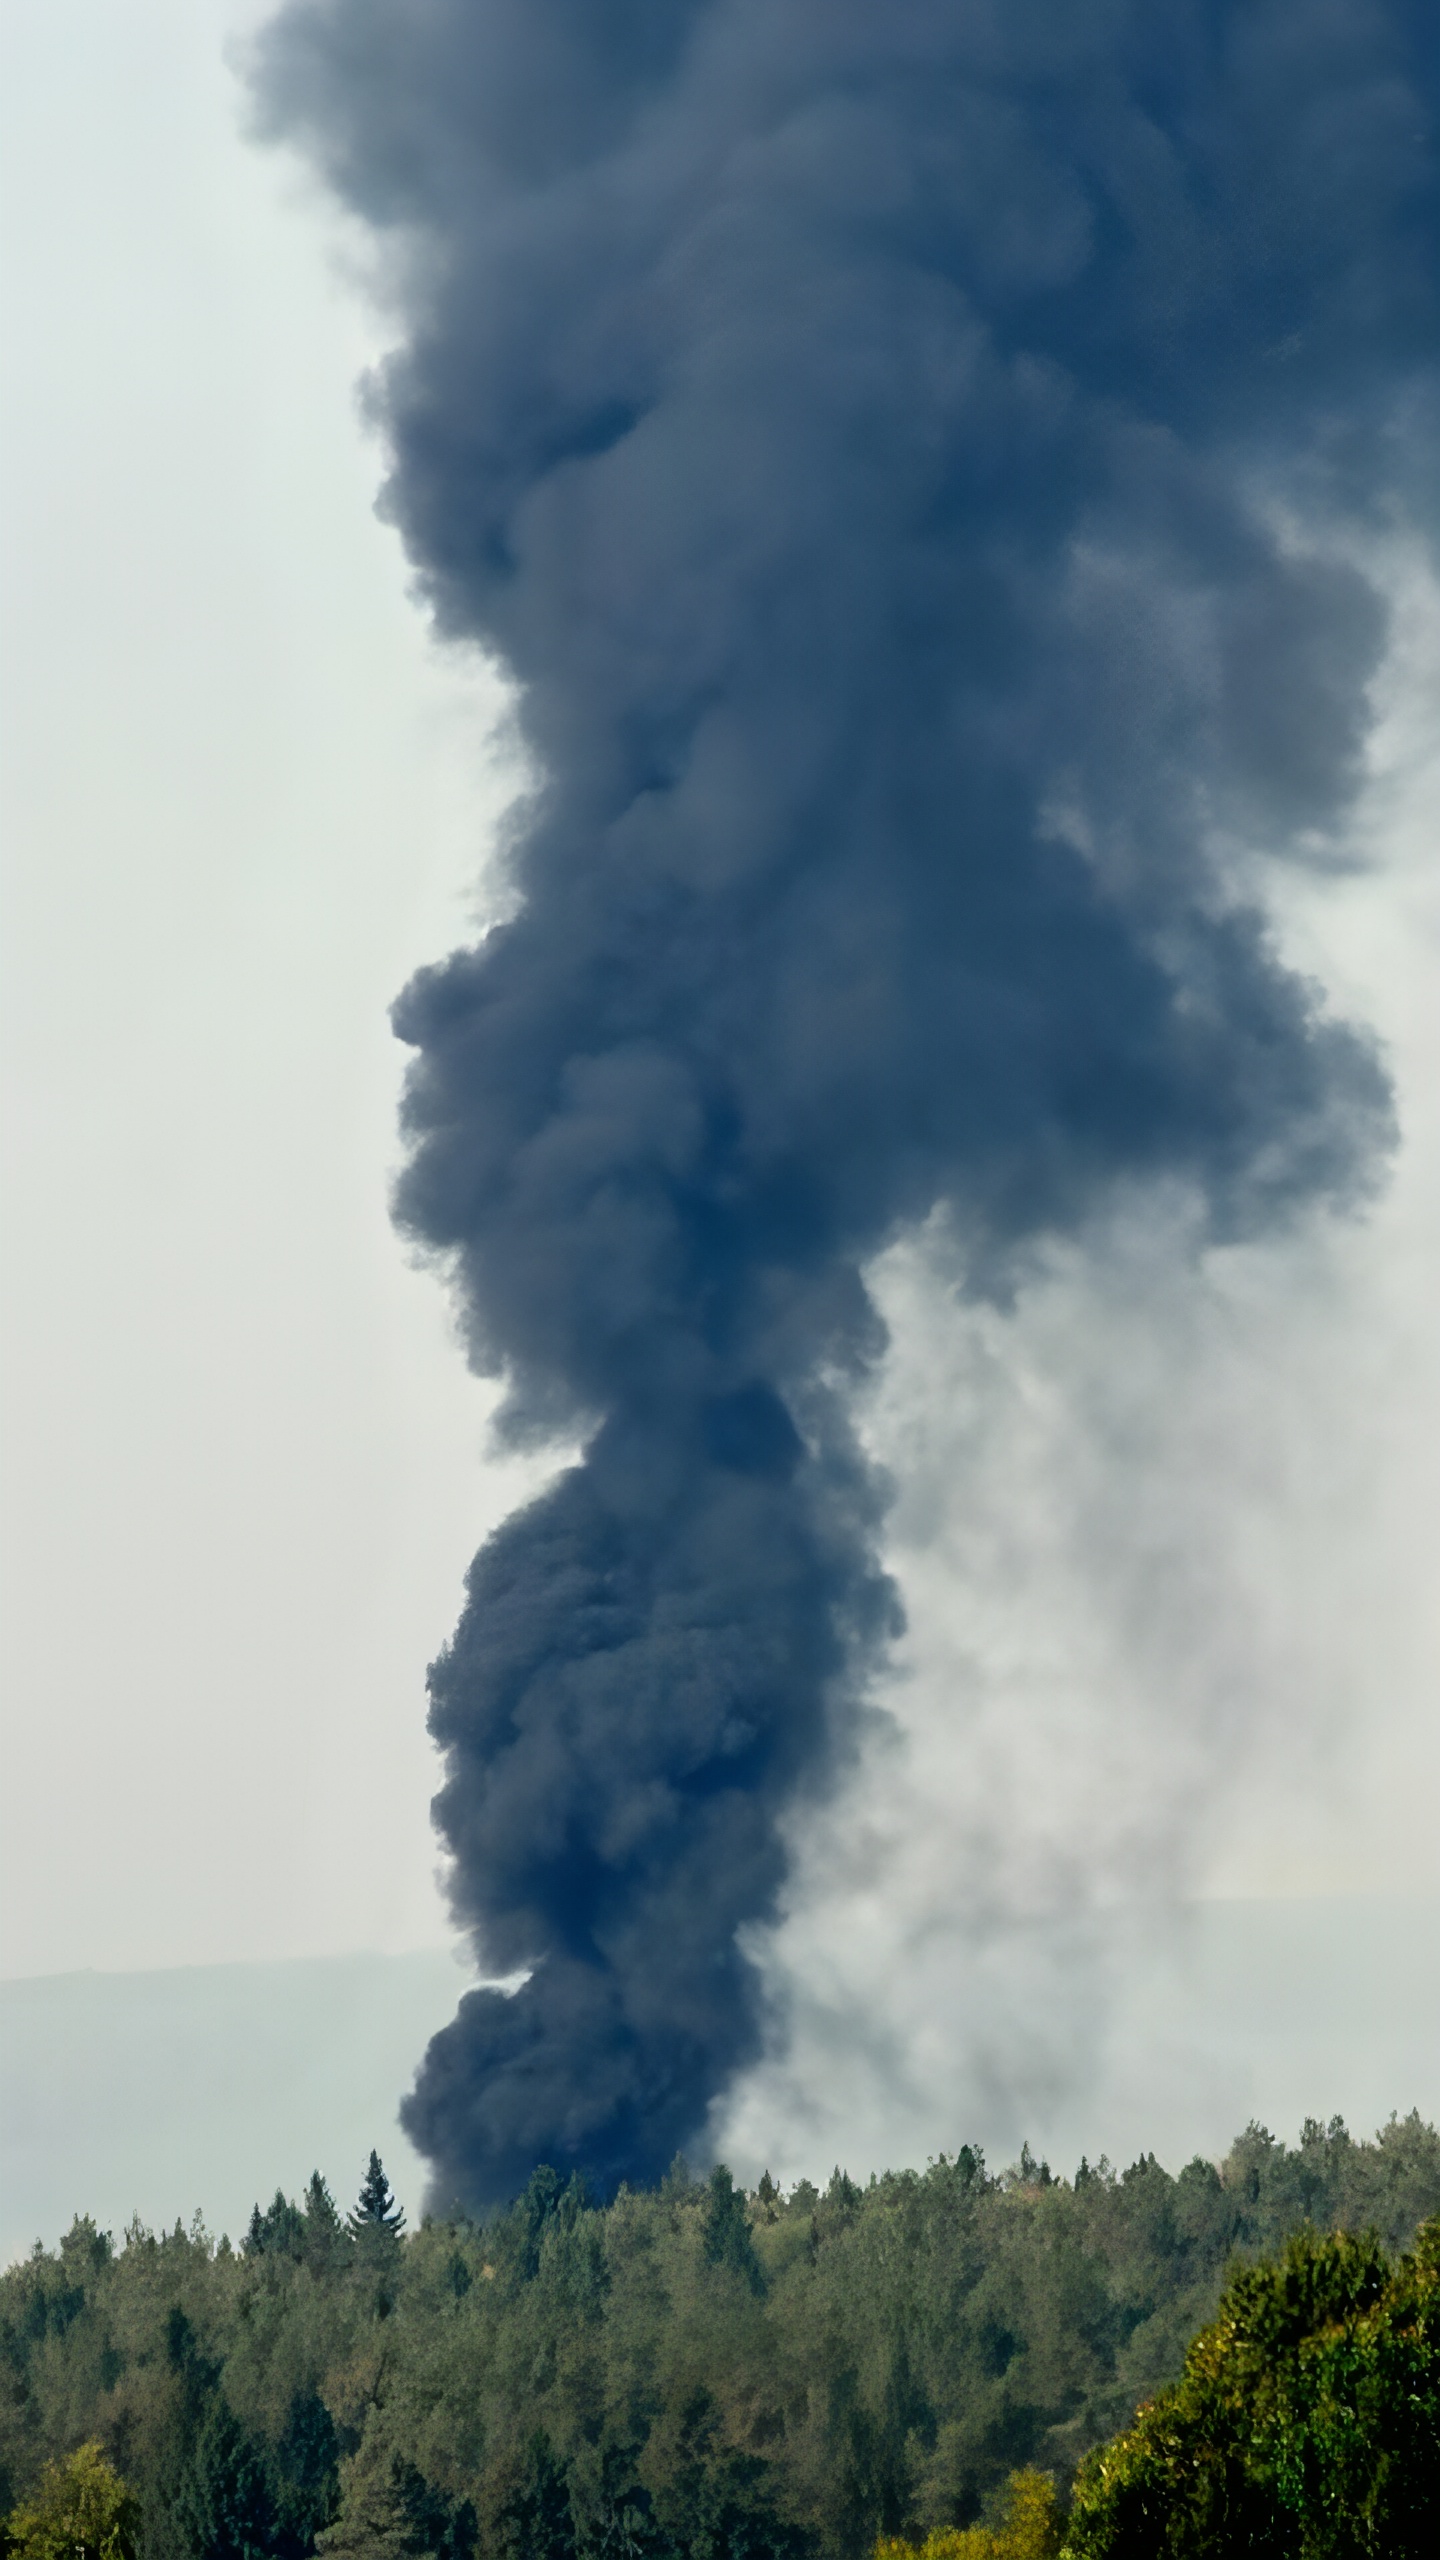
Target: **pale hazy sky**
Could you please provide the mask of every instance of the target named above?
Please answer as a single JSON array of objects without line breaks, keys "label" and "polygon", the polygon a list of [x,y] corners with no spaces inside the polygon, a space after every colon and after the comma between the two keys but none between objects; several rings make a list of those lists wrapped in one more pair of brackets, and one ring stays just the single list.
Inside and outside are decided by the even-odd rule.
[{"label": "pale hazy sky", "polygon": [[426,1818],[434,1771],[423,1729],[423,1668],[454,1617],[461,1569],[497,1499],[478,1466],[484,1404],[450,1345],[439,1291],[407,1270],[385,1222],[398,1063],[385,1008],[411,965],[461,936],[497,790],[485,753],[495,687],[428,652],[394,541],[370,516],[378,465],[357,430],[351,385],[373,345],[286,170],[238,140],[239,93],[220,52],[231,13],[204,0],[6,0],[6,922],[6,1604],[5,1965],[10,1972],[413,1945],[443,1934]]},{"label": "pale hazy sky", "polygon": [[[380,337],[337,271],[344,243],[290,170],[242,143],[222,0],[3,0],[7,257],[4,1068],[6,1091],[4,1970],[11,1975],[427,1946],[445,1935],[428,1826],[422,1671],[455,1617],[464,1562],[521,1482],[484,1461],[485,1392],[466,1378],[434,1281],[408,1271],[384,1217],[399,1066],[384,1009],[410,968],[467,931],[488,836],[512,778],[494,680],[429,649],[394,540],[369,513],[379,462],[358,427],[352,382]],[[1042,2044],[1074,1986],[1030,1983],[1025,1929],[1128,1895],[1436,1892],[1440,1618],[1432,1556],[1440,1510],[1440,896],[1434,850],[1440,609],[1400,552],[1386,567],[1402,606],[1360,831],[1376,869],[1285,895],[1288,944],[1391,1041],[1407,1138],[1394,1187],[1367,1227],[1189,1265],[1162,1216],[1056,1265],[1009,1316],[959,1317],[921,1246],[894,1255],[881,1283],[898,1344],[869,1423],[900,1484],[894,1554],[913,1605],[892,1736],[846,1801],[801,1837],[788,1916],[761,1948],[794,2061],[736,2093],[733,2122],[798,2108],[845,2033],[871,2076],[1002,2071],[1017,2003]]]}]

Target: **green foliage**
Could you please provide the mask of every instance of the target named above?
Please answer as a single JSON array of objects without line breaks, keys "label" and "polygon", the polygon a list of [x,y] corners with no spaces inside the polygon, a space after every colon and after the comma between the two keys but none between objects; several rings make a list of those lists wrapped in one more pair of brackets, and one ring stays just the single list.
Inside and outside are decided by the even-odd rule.
[{"label": "green foliage", "polygon": [[271,2205],[263,2213],[258,2203],[254,2206],[244,2245],[247,2254],[256,2255],[265,2252],[299,2258],[304,2255],[306,2232],[305,2214],[278,2189]]},{"label": "green foliage", "polygon": [[713,2169],[708,2185],[702,2229],[703,2259],[708,2266],[729,2268],[753,2293],[764,2293],[765,2277],[752,2240],[745,2196],[735,2187],[731,2171],[722,2163]]},{"label": "green foliage", "polygon": [[1440,2216],[1422,2227],[1415,2251],[1392,2266],[1372,2236],[1297,2234],[1276,2263],[1244,2269],[1228,2284],[1217,2317],[1190,2346],[1182,2379],[1143,2410],[1133,2427],[1082,2465],[1066,2548],[1067,2560],[1184,2560],[1220,2552],[1287,2560],[1430,2560],[1440,2547],[1440,2223]]},{"label": "green foliage", "polygon": [[389,2451],[378,2440],[362,2447],[357,2457],[347,2464],[338,2517],[319,2534],[316,2548],[330,2560],[406,2560],[406,2555],[432,2553],[440,2560],[462,2560],[474,2549],[475,2515],[468,2502],[451,2500],[401,2454]]},{"label": "green foliage", "polygon": [[348,2230],[322,2181],[259,2212],[238,2252],[194,2226],[156,2235],[133,2225],[118,2250],[88,2222],[0,2278],[0,2504],[35,2505],[46,2466],[92,2441],[133,2488],[146,2560],[407,2560],[867,2560],[878,2537],[952,2537],[930,2560],[1010,2551],[1023,2519],[1010,2476],[1043,2473],[1063,2490],[1082,2458],[1181,2374],[1187,2341],[1214,2316],[1231,2262],[1274,2252],[1299,2225],[1376,2231],[1393,2251],[1440,2205],[1440,2139],[1413,2117],[1363,2144],[1337,2126],[1310,2126],[1293,2149],[1253,2126],[1218,2167],[1198,2161],[1173,2178],[1148,2157],[1118,2175],[1104,2161],[1063,2180],[1028,2155],[998,2178],[974,2150],[860,2185],[837,2170],[827,2187],[739,2189],[723,2168],[700,2180],[678,2161],[659,2188],[596,2207],[579,2184],[539,2170],[513,2208],[481,2227],[458,2219],[403,2232],[378,2158]]},{"label": "green foliage", "polygon": [[267,2560],[276,2542],[277,2518],[266,2465],[261,2452],[242,2429],[222,2394],[210,2394],[180,2486],[175,2511],[193,2551],[208,2560]]},{"label": "green foliage", "polygon": [[317,2273],[333,2272],[345,2262],[350,2250],[350,2236],[339,2214],[327,2184],[318,2170],[312,2174],[303,2202],[302,2258]]},{"label": "green foliage", "polygon": [[1062,2544],[1062,2520],[1054,2482],[1045,2474],[1032,2468],[1012,2474],[1001,2499],[994,2526],[946,2527],[934,2531],[918,2546],[894,2539],[883,2539],[877,2544],[874,2560],[1057,2560]]},{"label": "green foliage", "polygon": [[16,2560],[132,2560],[136,2547],[136,2507],[128,2487],[117,2475],[97,2441],[83,2442],[66,2460],[46,2463],[34,2502],[10,2515],[5,2538]]},{"label": "green foliage", "polygon": [[[397,2237],[405,2225],[404,2211],[396,2204],[377,2151],[372,2149],[357,2203],[349,2218],[349,2230],[357,2237],[367,2237],[379,2231]],[[317,2172],[312,2182],[312,2193],[318,2185],[327,2194]]]}]

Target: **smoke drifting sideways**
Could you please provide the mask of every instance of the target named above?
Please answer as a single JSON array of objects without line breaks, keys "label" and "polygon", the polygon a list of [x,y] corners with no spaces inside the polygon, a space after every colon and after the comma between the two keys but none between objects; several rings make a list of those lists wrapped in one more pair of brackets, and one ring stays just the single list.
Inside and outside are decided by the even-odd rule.
[{"label": "smoke drifting sideways", "polygon": [[1356,1201],[1380,1175],[1392,1132],[1388,1085],[1372,1045],[1279,963],[1260,911],[1234,888],[1246,849],[1325,861],[1357,781],[1386,612],[1360,571],[1302,529],[1420,508],[1437,339],[1434,83],[1423,8],[1392,0],[786,0],[288,0],[253,57],[262,128],[300,147],[381,243],[402,340],[369,389],[392,458],[384,497],[442,635],[483,644],[511,671],[538,786],[514,832],[509,920],[409,984],[394,1019],[412,1049],[399,1222],[452,1276],[476,1367],[505,1379],[504,1427],[517,1439],[576,1431],[583,1454],[475,1558],[460,1626],[430,1674],[454,1906],[485,1967],[524,1986],[473,1991],[429,2049],[403,2113],[443,2204],[493,2205],[544,2159],[605,2189],[657,2175],[762,2046],[760,1982],[736,1935],[776,1910],[784,1821],[850,1765],[899,1608],[877,1558],[886,1486],[862,1459],[849,1409],[886,1339],[864,1275],[879,1251],[942,1210],[964,1287],[1002,1296],[1029,1251],[1151,1184],[1192,1193],[1212,1237],[1259,1236],[1317,1197]]}]

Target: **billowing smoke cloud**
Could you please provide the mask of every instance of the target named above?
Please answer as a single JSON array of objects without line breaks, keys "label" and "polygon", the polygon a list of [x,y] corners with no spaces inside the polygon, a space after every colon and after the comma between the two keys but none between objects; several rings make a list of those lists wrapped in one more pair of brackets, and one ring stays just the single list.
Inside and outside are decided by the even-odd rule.
[{"label": "billowing smoke cloud", "polygon": [[460,1628],[430,1676],[456,1910],[492,1971],[530,1970],[518,1993],[477,1990],[430,2048],[405,2116],[446,2200],[504,2197],[541,2157],[609,2184],[658,2172],[759,2047],[757,1980],[736,1936],[776,1908],[783,1816],[847,1764],[896,1608],[875,1556],[884,1489],[860,1459],[846,1401],[884,1341],[863,1274],[877,1251],[942,1207],[968,1287],[999,1292],[1038,1239],[1081,1230],[1127,1187],[1189,1188],[1216,1235],[1254,1235],[1317,1194],[1356,1195],[1385,1153],[1389,1100],[1376,1057],[1278,962],[1261,917],[1229,888],[1244,847],[1322,856],[1354,786],[1385,615],[1372,587],[1294,532],[1321,511],[1373,514],[1412,483],[1436,320],[1425,10],[1396,0],[546,0],[290,0],[261,46],[265,111],[390,245],[404,338],[372,391],[393,459],[385,498],[443,633],[482,641],[513,673],[539,785],[513,849],[510,920],[409,985],[395,1019],[412,1048],[401,1223],[453,1271],[476,1365],[505,1376],[512,1432],[579,1431],[584,1455],[476,1557]]}]

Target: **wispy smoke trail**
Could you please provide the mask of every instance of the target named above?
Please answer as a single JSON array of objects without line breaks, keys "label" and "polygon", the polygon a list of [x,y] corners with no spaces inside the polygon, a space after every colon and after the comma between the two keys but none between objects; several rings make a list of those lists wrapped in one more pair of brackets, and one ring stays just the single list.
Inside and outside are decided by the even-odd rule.
[{"label": "wispy smoke trail", "polygon": [[456,1908],[492,1969],[533,1968],[515,1997],[476,1991],[430,2048],[405,2117],[447,2200],[503,2197],[542,2156],[608,2184],[656,2173],[758,2046],[757,1984],[735,1932],[772,1911],[783,1872],[778,1817],[843,1763],[895,1604],[874,1557],[881,1498],[847,1429],[846,1394],[883,1339],[862,1275],[877,1249],[944,1203],[977,1288],[998,1287],[1028,1241],[1084,1225],[1120,1187],[1161,1177],[1202,1197],[1214,1233],[1257,1233],[1303,1198],[1362,1187],[1389,1131],[1386,1083],[1365,1041],[1321,1014],[1224,883],[1235,844],[1322,845],[1353,789],[1385,614],[1365,580],[1283,535],[1275,497],[1366,510],[1411,480],[1436,319],[1424,9],[1376,0],[608,0],[289,0],[258,57],[265,110],[395,248],[405,338],[373,389],[393,458],[386,498],[444,633],[482,639],[512,670],[542,790],[515,851],[512,920],[410,984],[395,1017],[413,1050],[401,1222],[453,1269],[477,1365],[505,1376],[514,1431],[579,1426],[584,1458],[484,1548],[432,1690]]}]

